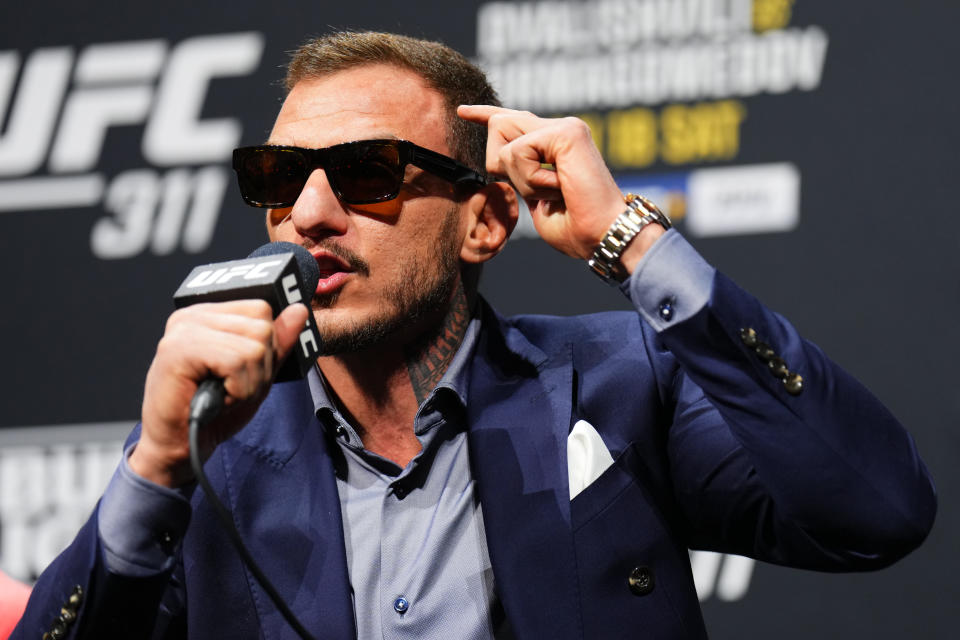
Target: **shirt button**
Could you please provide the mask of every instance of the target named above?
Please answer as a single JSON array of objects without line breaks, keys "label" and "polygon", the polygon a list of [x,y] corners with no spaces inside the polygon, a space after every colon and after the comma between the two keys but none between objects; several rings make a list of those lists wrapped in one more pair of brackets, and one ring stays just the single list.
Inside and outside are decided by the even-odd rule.
[{"label": "shirt button", "polygon": [[394,486],[393,490],[396,497],[401,500],[408,494],[407,490],[402,486]]},{"label": "shirt button", "polygon": [[349,435],[346,428],[342,425],[337,425],[335,432],[337,437],[349,442]]},{"label": "shirt button", "polygon": [[665,321],[669,321],[673,318],[674,310],[673,305],[671,300],[665,300],[659,304],[659,314],[661,318]]},{"label": "shirt button", "polygon": [[168,555],[172,555],[175,547],[175,543],[174,536],[168,531],[161,531],[157,537],[157,543],[161,550]]},{"label": "shirt button", "polygon": [[409,608],[409,603],[406,599],[402,597],[398,597],[393,603],[393,607],[396,612],[400,614],[404,614]]}]

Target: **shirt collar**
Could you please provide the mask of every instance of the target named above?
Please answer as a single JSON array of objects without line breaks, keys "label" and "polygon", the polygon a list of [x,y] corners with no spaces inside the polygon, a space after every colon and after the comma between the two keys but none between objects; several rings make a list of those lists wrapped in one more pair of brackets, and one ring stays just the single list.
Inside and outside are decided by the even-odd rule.
[{"label": "shirt collar", "polygon": [[[437,385],[421,405],[421,409],[436,396],[440,389],[447,389],[455,395],[462,407],[466,407],[470,370],[469,366],[476,348],[481,327],[480,314],[473,316],[469,322],[462,341],[448,368]],[[322,418],[322,414],[330,414],[340,423],[346,422],[333,401],[325,379],[315,365],[308,371],[307,380],[317,416]]]}]

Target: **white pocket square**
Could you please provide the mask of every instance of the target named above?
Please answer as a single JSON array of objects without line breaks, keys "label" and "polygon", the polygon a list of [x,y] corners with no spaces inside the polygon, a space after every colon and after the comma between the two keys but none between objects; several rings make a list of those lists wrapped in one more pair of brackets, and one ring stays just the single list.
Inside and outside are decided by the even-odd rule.
[{"label": "white pocket square", "polygon": [[579,420],[574,426],[568,437],[567,446],[567,453],[570,499],[572,499],[602,475],[614,462],[600,435],[592,425],[584,420]]}]

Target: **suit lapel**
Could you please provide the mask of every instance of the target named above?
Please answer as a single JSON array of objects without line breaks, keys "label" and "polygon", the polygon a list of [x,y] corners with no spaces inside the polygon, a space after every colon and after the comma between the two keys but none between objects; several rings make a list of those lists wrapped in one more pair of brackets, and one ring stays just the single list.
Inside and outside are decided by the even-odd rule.
[{"label": "suit lapel", "polygon": [[521,638],[582,638],[576,563],[570,520],[570,508],[566,455],[566,443],[571,416],[573,373],[569,347],[549,356],[528,342],[517,329],[506,326],[488,309],[472,367],[468,397],[468,423],[472,468],[482,506],[487,540],[498,592],[514,632]]},{"label": "suit lapel", "polygon": [[[223,458],[227,488],[237,524],[252,553],[302,623],[315,634],[334,638],[354,637],[355,631],[341,515],[334,466],[337,459],[316,416],[306,380],[274,385],[270,395],[256,416],[234,440],[238,445],[225,450]],[[289,635],[289,628],[254,578],[247,572],[264,630],[273,629],[266,637]]]}]

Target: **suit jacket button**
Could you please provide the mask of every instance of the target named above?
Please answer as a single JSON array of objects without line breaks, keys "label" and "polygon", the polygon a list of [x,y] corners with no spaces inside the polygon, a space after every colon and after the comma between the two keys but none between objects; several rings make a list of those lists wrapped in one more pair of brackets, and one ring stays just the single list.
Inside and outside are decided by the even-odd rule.
[{"label": "suit jacket button", "polygon": [[651,569],[645,566],[637,566],[630,573],[628,580],[629,587],[632,593],[637,596],[645,596],[652,592],[655,586],[654,575]]},{"label": "suit jacket button", "polygon": [[777,355],[776,353],[770,346],[763,342],[758,342],[754,349],[759,358],[765,362],[769,361]]},{"label": "suit jacket button", "polygon": [[797,396],[802,392],[803,386],[803,377],[796,373],[791,373],[783,380],[783,384],[787,392],[791,395]]},{"label": "suit jacket button", "polygon": [[781,357],[774,357],[767,362],[770,371],[772,375],[782,380],[786,378],[790,373],[786,363]]}]

